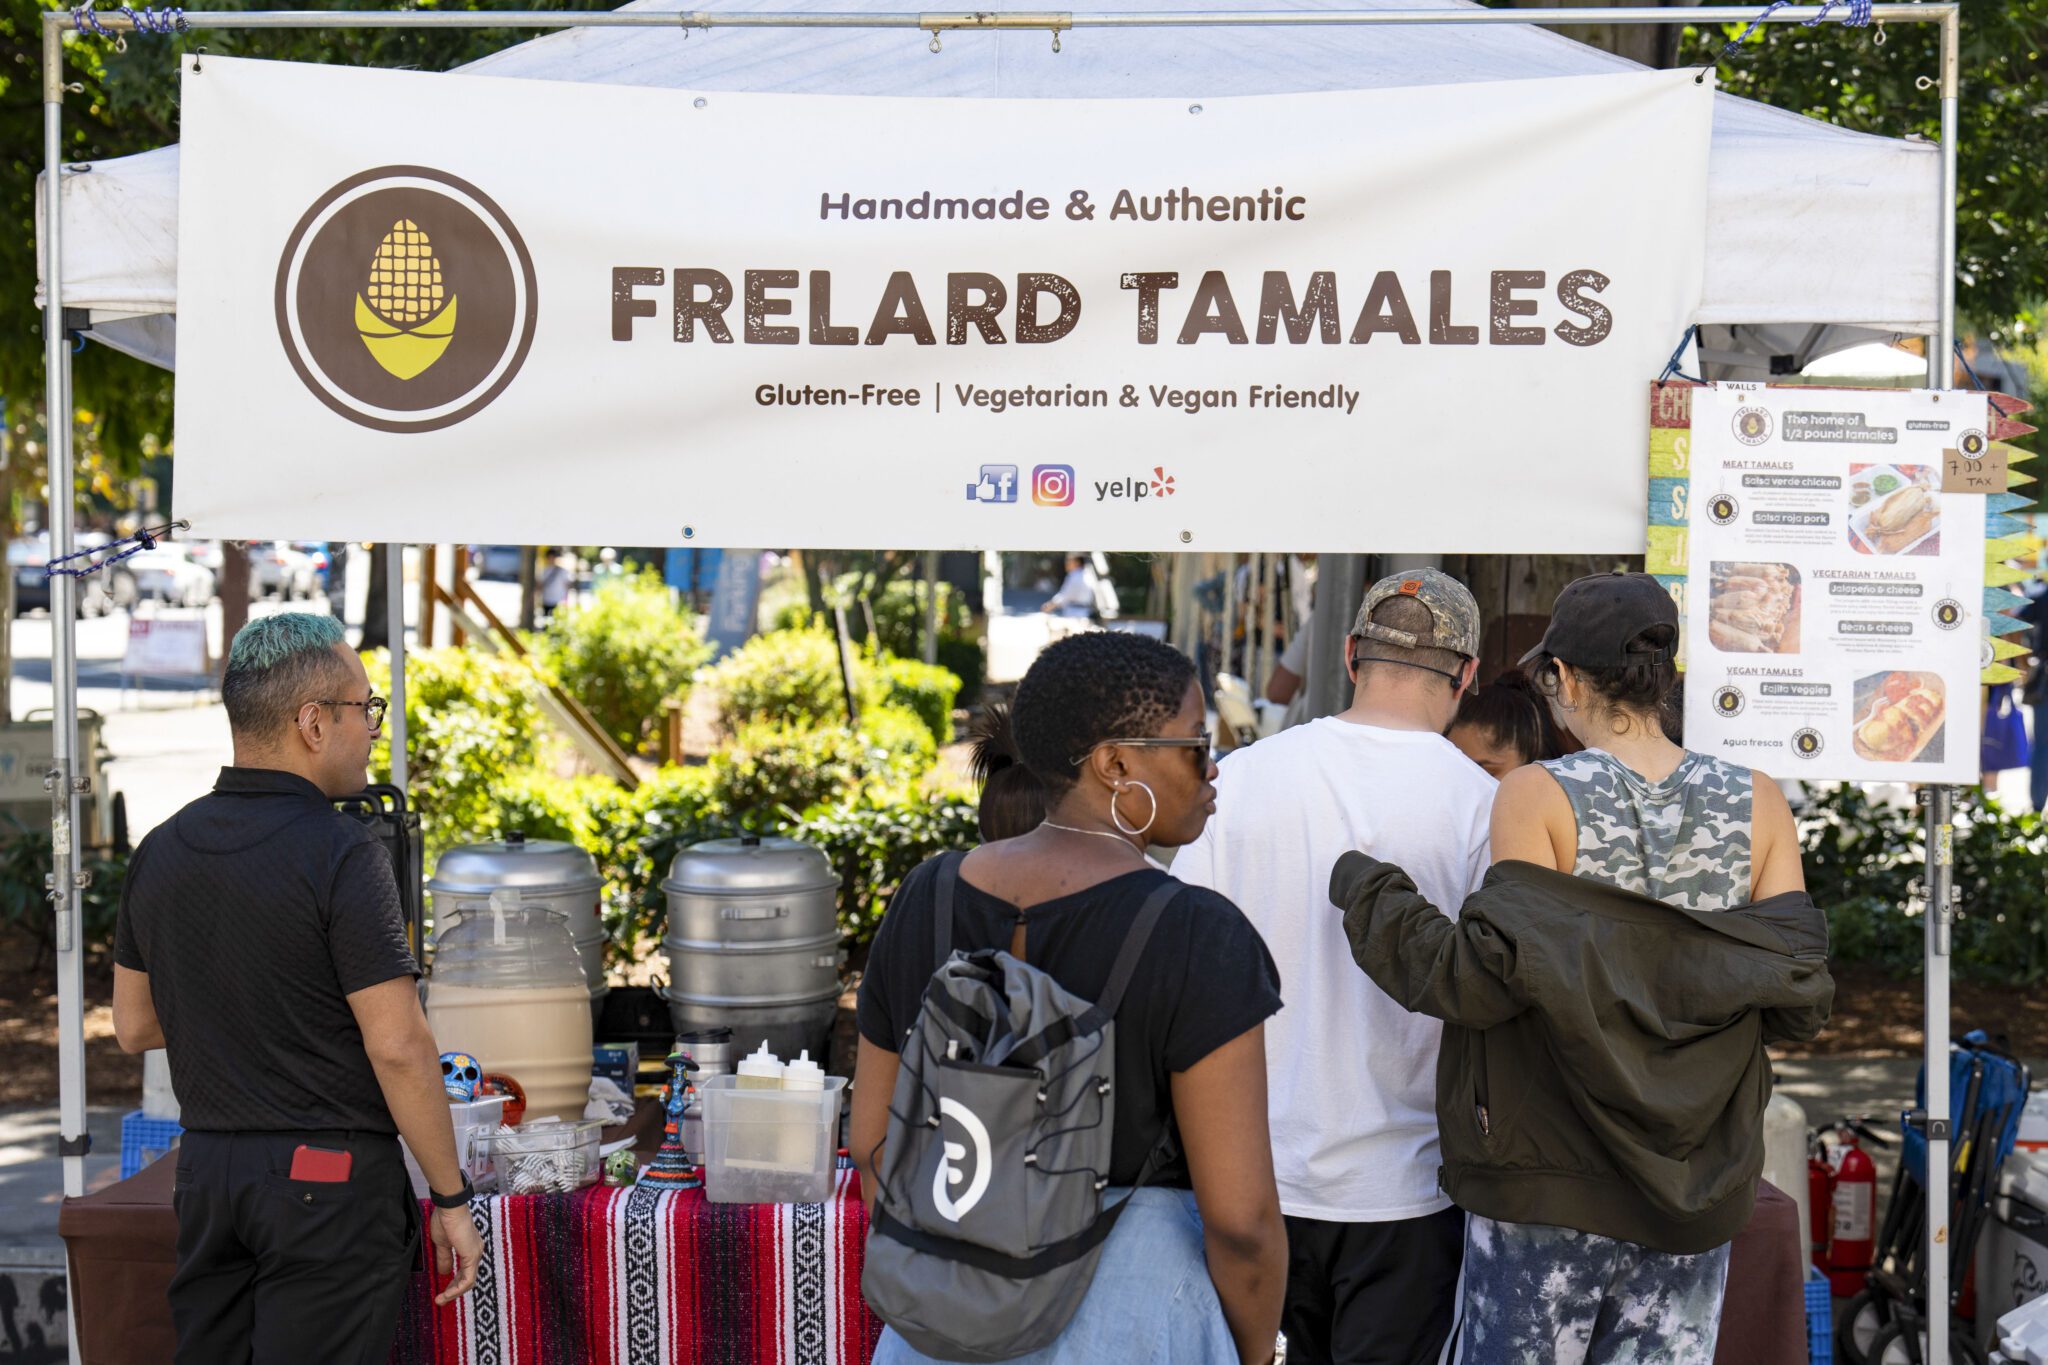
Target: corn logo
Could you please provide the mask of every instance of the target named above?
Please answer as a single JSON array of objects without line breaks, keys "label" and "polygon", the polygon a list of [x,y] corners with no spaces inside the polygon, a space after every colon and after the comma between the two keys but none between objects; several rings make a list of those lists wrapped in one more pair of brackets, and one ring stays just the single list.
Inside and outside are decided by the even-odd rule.
[{"label": "corn logo", "polygon": [[494,400],[515,378],[531,347],[539,308],[534,267],[524,241],[504,211],[477,187],[436,169],[390,165],[353,176],[322,195],[299,219],[279,259],[275,296],[278,331],[287,358],[302,382],[330,410],[359,425],[394,434],[433,431],[464,421]]}]

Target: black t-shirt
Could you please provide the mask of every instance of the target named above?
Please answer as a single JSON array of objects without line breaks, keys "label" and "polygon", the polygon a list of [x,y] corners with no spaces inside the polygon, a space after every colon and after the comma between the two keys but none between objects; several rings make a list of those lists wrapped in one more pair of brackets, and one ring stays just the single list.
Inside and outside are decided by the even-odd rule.
[{"label": "black t-shirt", "polygon": [[[1281,1009],[1277,967],[1258,932],[1229,900],[1212,890],[1189,886],[1180,891],[1157,923],[1117,1012],[1111,1183],[1132,1184],[1172,1115],[1169,1075],[1188,1068]],[[1167,873],[1148,867],[1026,909],[1026,959],[1083,1000],[1097,1000],[1132,921],[1150,894],[1169,878]],[[857,1020],[861,1036],[892,1053],[901,1052],[934,969],[935,858],[906,877],[878,930],[859,993]],[[962,876],[954,900],[954,949],[1007,948],[1019,910]],[[1185,1188],[1190,1184],[1184,1162],[1176,1161],[1152,1183]]]},{"label": "black t-shirt", "polygon": [[338,812],[311,782],[280,770],[224,767],[213,792],[189,804],[142,840],[131,860],[114,942],[116,964],[148,974],[152,1000],[167,1041],[171,1073],[186,1129],[223,1132],[346,1129],[388,1133],[396,1131],[345,996],[386,981],[420,974],[407,946],[400,900],[389,855],[362,824]]}]

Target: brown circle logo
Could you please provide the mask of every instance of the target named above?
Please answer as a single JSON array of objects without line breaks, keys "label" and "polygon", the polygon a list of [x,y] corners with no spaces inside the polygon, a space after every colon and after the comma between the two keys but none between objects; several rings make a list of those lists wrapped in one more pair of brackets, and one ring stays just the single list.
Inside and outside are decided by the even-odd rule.
[{"label": "brown circle logo", "polygon": [[1768,410],[1758,407],[1743,407],[1737,410],[1733,423],[1733,432],[1737,440],[1748,446],[1760,445],[1769,439],[1772,428],[1772,419]]},{"label": "brown circle logo", "polygon": [[522,237],[498,205],[474,185],[435,169],[390,165],[352,176],[319,198],[293,228],[279,262],[274,296],[280,341],[299,378],[330,410],[365,427],[392,433],[430,432],[459,423],[488,405],[514,380],[531,347],[537,315],[536,273]]}]

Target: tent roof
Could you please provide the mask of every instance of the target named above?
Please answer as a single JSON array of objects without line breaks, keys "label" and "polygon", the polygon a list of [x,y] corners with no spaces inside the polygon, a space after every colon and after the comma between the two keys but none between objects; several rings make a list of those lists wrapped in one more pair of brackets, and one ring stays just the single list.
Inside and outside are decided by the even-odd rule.
[{"label": "tent roof", "polygon": [[[1636,64],[1530,25],[1441,25],[1127,28],[1070,31],[1056,54],[1045,31],[950,32],[937,55],[914,30],[585,28],[564,30],[505,49],[461,70],[495,76],[705,90],[954,97],[1210,97],[1493,81],[1638,70]],[[1706,277],[1701,323],[1764,326],[1836,324],[1802,348],[1802,360],[1877,333],[1925,334],[1935,330],[1939,157],[1931,144],[1861,135],[1724,94],[1717,96],[1709,172]],[[65,174],[65,302],[92,311],[100,340],[168,364],[172,331],[163,320],[107,324],[175,312],[177,148],[169,147]],[[1409,0],[1119,0],[1120,11],[1407,8]],[[873,10],[873,0],[728,0],[722,12]],[[681,0],[636,0],[634,11],[678,11]]]}]

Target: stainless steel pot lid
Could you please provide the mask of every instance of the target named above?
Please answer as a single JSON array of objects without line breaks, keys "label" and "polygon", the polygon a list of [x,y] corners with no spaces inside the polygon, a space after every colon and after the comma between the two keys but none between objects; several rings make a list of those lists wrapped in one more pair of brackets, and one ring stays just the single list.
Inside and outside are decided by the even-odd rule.
[{"label": "stainless steel pot lid", "polygon": [[593,858],[575,845],[557,840],[531,840],[515,832],[504,840],[453,847],[440,856],[426,890],[437,895],[487,895],[491,890],[512,888],[524,892],[593,891],[603,886]]},{"label": "stainless steel pot lid", "polygon": [[835,890],[840,882],[823,852],[812,846],[783,836],[746,836],[702,842],[678,852],[660,889],[669,893],[720,895],[747,894],[784,894]]}]

